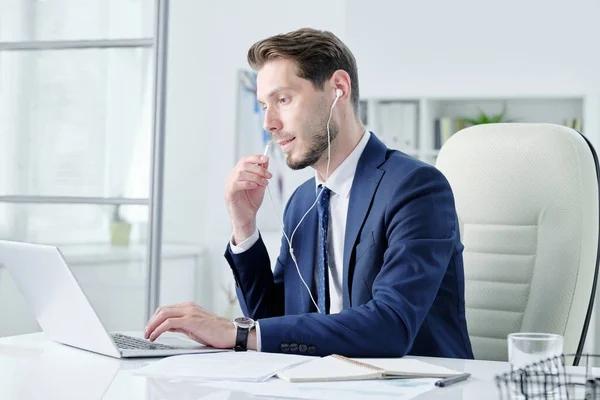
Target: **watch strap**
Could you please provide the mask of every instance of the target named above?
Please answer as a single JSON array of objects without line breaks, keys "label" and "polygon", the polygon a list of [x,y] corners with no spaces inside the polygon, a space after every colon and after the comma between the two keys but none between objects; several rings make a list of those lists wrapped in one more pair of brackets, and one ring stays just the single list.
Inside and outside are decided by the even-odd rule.
[{"label": "watch strap", "polygon": [[236,342],[234,349],[236,351],[247,351],[247,347],[250,328],[237,327]]}]

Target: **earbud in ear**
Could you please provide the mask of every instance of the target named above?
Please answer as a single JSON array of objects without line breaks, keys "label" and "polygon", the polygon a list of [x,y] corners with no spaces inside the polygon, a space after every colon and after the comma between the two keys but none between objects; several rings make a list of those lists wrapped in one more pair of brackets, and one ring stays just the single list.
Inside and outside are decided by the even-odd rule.
[{"label": "earbud in ear", "polygon": [[336,98],[338,98],[342,96],[343,95],[343,91],[340,89],[336,89]]}]

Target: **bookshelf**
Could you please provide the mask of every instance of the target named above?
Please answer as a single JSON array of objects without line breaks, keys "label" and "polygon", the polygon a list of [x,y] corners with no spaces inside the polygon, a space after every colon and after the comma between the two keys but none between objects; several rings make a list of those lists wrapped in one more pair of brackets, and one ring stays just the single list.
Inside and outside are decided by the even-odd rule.
[{"label": "bookshelf", "polygon": [[583,132],[597,149],[600,144],[600,95],[586,95],[553,95],[506,96],[432,97],[361,98],[361,118],[366,128],[374,132],[388,147],[400,150],[408,154],[431,164],[435,164],[440,147],[446,139],[457,131],[469,125],[459,122],[464,118],[476,118],[480,110],[489,115],[499,114],[505,109],[504,121],[510,122],[551,123],[570,126]]}]

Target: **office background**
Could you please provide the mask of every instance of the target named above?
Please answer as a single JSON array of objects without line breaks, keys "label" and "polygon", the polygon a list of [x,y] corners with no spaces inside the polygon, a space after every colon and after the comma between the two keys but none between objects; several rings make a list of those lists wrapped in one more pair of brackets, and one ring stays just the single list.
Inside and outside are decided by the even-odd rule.
[{"label": "office background", "polygon": [[[506,103],[509,118],[561,123],[564,118],[583,119],[583,131],[598,149],[600,141],[600,53],[596,50],[600,29],[600,0],[578,0],[550,3],[539,0],[479,2],[472,0],[441,1],[311,0],[292,5],[276,1],[215,1],[171,0],[169,10],[166,86],[164,196],[163,206],[161,304],[191,299],[224,316],[239,313],[231,291],[231,273],[222,255],[231,230],[223,198],[224,179],[237,160],[236,144],[241,130],[237,124],[240,70],[248,69],[245,53],[251,44],[270,35],[309,26],[333,31],[350,47],[358,61],[361,96],[372,108],[380,99],[417,103],[420,127],[414,155],[435,163],[435,146],[431,128],[438,117],[476,113],[478,105],[495,114]],[[130,246],[111,246],[109,230],[116,204],[62,204],[0,203],[0,238],[63,244],[65,256],[109,329],[142,329],[147,305],[148,208],[153,110],[153,44],[154,1],[0,0],[0,42],[39,40],[139,39],[138,47],[95,50],[0,51],[0,196],[40,195],[140,199],[120,207],[119,214],[132,223]],[[5,271],[0,269],[0,336],[38,330],[36,325]],[[287,174],[284,195],[288,195],[295,183],[310,175],[310,170]],[[276,253],[279,239],[275,232],[264,232],[273,257]]]}]

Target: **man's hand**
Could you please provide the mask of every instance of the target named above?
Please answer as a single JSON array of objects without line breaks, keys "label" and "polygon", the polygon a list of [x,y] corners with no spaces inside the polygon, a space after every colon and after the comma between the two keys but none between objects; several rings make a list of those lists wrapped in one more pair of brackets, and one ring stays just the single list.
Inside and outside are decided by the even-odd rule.
[{"label": "man's hand", "polygon": [[233,228],[234,244],[239,244],[253,234],[256,229],[256,214],[263,201],[266,187],[268,183],[268,179],[272,178],[272,174],[268,170],[268,164],[269,160],[267,156],[255,155],[241,158],[226,179],[224,197],[230,216]]},{"label": "man's hand", "polygon": [[[149,321],[145,330],[145,338],[154,341],[163,333],[168,331],[183,333],[197,342],[217,348],[233,348],[235,344],[237,329],[230,320],[216,316],[203,308],[191,302],[177,304],[170,306],[163,306],[159,307]],[[256,334],[252,330],[248,343],[248,349],[256,349]]]}]

